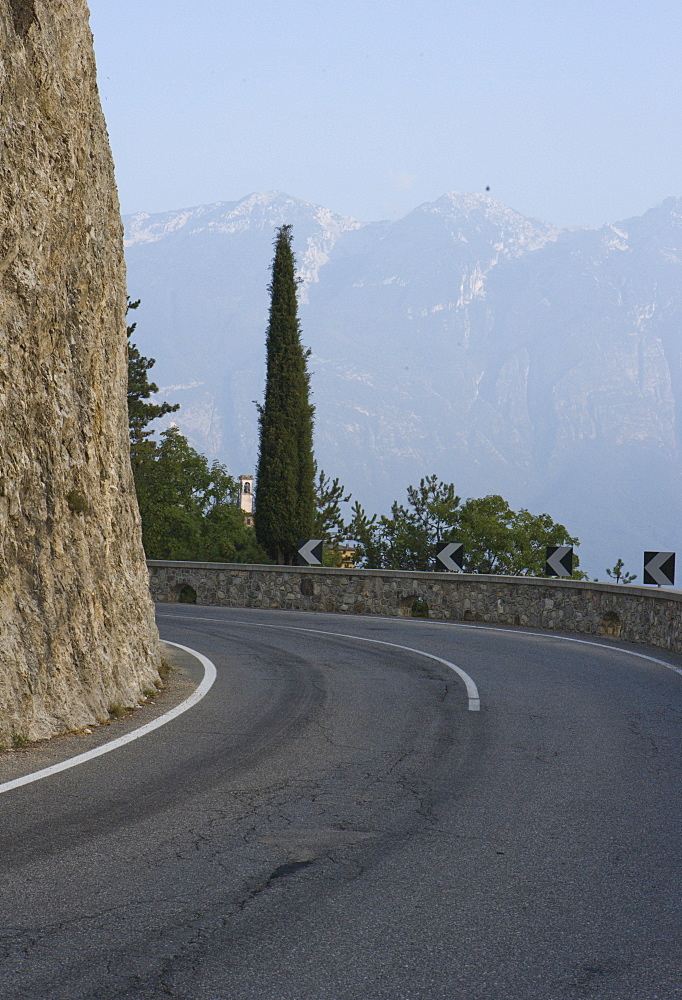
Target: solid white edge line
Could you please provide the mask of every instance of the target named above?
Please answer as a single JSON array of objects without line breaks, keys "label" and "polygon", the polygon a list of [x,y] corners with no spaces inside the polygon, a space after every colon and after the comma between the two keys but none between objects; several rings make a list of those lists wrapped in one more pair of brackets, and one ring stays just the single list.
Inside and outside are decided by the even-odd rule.
[{"label": "solid white edge line", "polygon": [[170,722],[194,706],[204,698],[214,683],[217,675],[215,666],[206,656],[184,645],[163,640],[165,642],[188,653],[198,659],[204,668],[204,678],[189,698],[163,715],[128,734],[103,745],[54,765],[12,780],[0,785],[0,794],[45,778],[87,762],[132,742]]},{"label": "solid white edge line", "polygon": [[566,642],[578,643],[630,655],[664,667],[682,676],[682,669],[667,661],[641,653],[631,649],[598,642],[592,640],[563,635],[559,633],[526,631],[521,629],[512,629],[490,625],[471,625],[462,623],[438,622],[434,621],[429,624],[450,626],[465,629],[506,633],[526,636],[555,639]]},{"label": "solid white edge line", "polygon": [[480,711],[480,696],[476,685],[472,678],[462,669],[455,664],[445,659],[418,649],[381,640],[372,639],[356,635],[332,632],[323,630],[301,627],[232,620],[204,618],[193,619],[185,615],[160,614],[157,617],[178,619],[193,622],[208,622],[249,626],[254,627],[289,630],[344,638],[362,642],[378,644],[413,653],[417,655],[431,659],[447,667],[457,674],[464,683],[467,691],[469,711]]}]

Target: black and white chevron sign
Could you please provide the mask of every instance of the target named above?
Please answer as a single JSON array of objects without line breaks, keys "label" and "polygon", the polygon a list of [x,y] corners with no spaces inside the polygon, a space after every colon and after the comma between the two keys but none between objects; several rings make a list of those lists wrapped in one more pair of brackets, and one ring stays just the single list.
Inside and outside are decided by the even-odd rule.
[{"label": "black and white chevron sign", "polygon": [[301,539],[298,544],[297,557],[297,565],[307,565],[322,566],[323,541],[315,539]]},{"label": "black and white chevron sign", "polygon": [[562,546],[546,546],[546,561],[545,576],[567,577],[571,577],[573,569],[573,547],[564,545]]},{"label": "black and white chevron sign", "polygon": [[655,584],[661,586],[673,586],[675,574],[675,552],[668,552],[646,551],[644,554],[644,573],[643,580],[644,584]]},{"label": "black and white chevron sign", "polygon": [[453,542],[445,542],[440,544],[436,552],[436,560],[440,562],[445,569],[449,571],[461,571],[463,566],[463,558],[464,550],[463,543]]}]

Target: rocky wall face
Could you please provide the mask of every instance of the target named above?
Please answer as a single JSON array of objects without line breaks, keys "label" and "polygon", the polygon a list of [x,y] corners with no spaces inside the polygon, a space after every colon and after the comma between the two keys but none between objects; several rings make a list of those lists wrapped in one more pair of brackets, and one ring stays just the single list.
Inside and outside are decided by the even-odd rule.
[{"label": "rocky wall face", "polygon": [[0,743],[13,735],[36,738],[105,718],[112,704],[133,704],[158,676],[159,654],[129,460],[126,401],[127,360],[125,326],[126,293],[121,224],[108,139],[98,96],[88,8],[84,0],[0,0]]}]

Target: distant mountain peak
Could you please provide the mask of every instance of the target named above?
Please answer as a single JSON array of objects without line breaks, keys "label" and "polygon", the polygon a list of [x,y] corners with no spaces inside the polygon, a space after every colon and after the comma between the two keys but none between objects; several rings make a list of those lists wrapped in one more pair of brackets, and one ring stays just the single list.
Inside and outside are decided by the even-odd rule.
[{"label": "distant mountain peak", "polygon": [[180,234],[184,235],[207,231],[230,233],[258,229],[274,229],[284,224],[314,220],[321,229],[330,234],[343,232],[363,227],[366,223],[338,214],[323,206],[299,199],[277,189],[251,193],[238,201],[217,203],[155,214],[139,213],[125,217],[125,243],[127,247],[142,243],[151,243]]},{"label": "distant mountain peak", "polygon": [[561,230],[541,220],[528,218],[483,193],[449,191],[434,201],[424,203],[393,225],[401,231],[415,228],[415,238],[419,238],[419,232],[436,226],[454,244],[469,245],[465,256],[476,258],[475,271],[485,274],[501,259],[513,257],[537,249],[558,238]]},{"label": "distant mountain peak", "polygon": [[557,228],[543,220],[527,217],[503,203],[481,192],[468,192],[448,191],[433,202],[428,202],[420,206],[420,210],[436,212],[446,212],[450,215],[466,218],[472,216],[482,216],[493,220],[508,219],[515,219],[528,223],[532,223],[543,229],[552,230]]},{"label": "distant mountain peak", "polygon": [[446,204],[452,209],[467,215],[474,211],[486,210],[501,208],[505,210],[505,206],[488,195],[480,192],[463,192],[451,190],[446,192],[434,202],[430,203],[434,208]]},{"label": "distant mountain peak", "polygon": [[648,211],[655,212],[658,210],[663,210],[672,215],[678,217],[682,217],[682,197],[676,196],[669,196],[663,200],[660,206],[651,209]]},{"label": "distant mountain peak", "polygon": [[501,493],[514,505],[549,511],[583,539],[593,571],[654,545],[673,548],[679,531],[676,498],[682,489],[682,198],[671,198],[640,216],[595,228],[557,228],[508,208],[485,193],[451,191],[396,220],[364,223],[279,191],[263,191],[236,200],[157,214],[140,213],[126,219],[129,292],[144,303],[139,330],[144,353],[157,358],[156,382],[169,386],[162,398],[183,403],[176,420],[195,446],[234,469],[253,468],[257,451],[257,413],[252,403],[262,392],[268,302],[267,285],[275,226],[292,222],[298,265],[302,331],[315,356],[311,377],[316,408],[316,455],[371,510],[383,510],[432,469],[466,496]]}]

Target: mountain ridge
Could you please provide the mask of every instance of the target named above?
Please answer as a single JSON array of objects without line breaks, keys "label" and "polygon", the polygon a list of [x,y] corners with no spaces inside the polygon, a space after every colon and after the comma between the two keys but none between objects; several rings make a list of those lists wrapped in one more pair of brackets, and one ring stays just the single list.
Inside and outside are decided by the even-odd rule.
[{"label": "mountain ridge", "polygon": [[[361,222],[279,192],[256,192],[241,200],[152,215],[140,213],[125,220],[130,294],[143,300],[138,338],[142,351],[158,358],[155,377],[170,400],[183,404],[176,421],[197,447],[237,472],[255,468],[258,424],[252,401],[262,394],[269,272],[275,227],[291,222],[299,267],[302,338],[311,348],[312,385],[317,409],[316,450],[321,466],[340,477],[367,508],[385,511],[410,482],[432,472],[455,483],[461,496],[500,492],[516,506],[547,510],[594,549],[597,573],[621,555],[633,562],[638,549],[672,546],[678,535],[671,499],[682,481],[680,437],[682,426],[682,198],[671,197],[642,215],[595,228],[561,228],[526,217],[482,194],[449,192],[394,221]],[[620,479],[618,503],[612,497],[612,478]],[[655,497],[646,483],[660,483]]]}]

